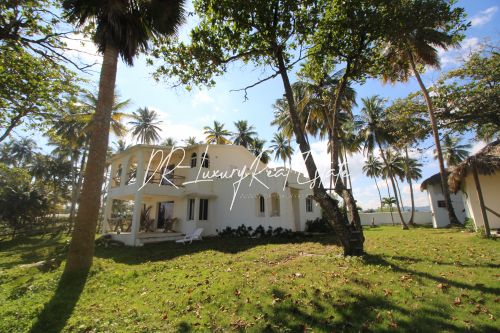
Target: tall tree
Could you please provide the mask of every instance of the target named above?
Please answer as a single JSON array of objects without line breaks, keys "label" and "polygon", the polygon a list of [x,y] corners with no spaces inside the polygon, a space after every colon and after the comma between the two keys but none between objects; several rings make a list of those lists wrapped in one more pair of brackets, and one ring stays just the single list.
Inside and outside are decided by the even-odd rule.
[{"label": "tall tree", "polygon": [[94,248],[94,240],[100,204],[100,194],[104,178],[106,154],[108,146],[109,132],[114,95],[118,59],[120,55],[126,64],[132,65],[135,56],[148,49],[149,41],[163,39],[162,37],[175,34],[184,17],[183,0],[169,1],[152,0],[148,1],[118,1],[112,0],[106,1],[62,0],[68,20],[80,26],[84,26],[89,23],[93,24],[92,38],[98,49],[103,55],[103,61],[101,70],[97,108],[94,118],[94,123],[89,143],[89,162],[86,168],[83,187],[81,195],[80,206],[71,240],[65,272],[88,270],[92,263]]},{"label": "tall tree", "polygon": [[224,124],[214,120],[213,127],[207,126],[204,127],[204,133],[206,136],[206,142],[209,144],[230,144],[231,142],[228,138],[231,134],[231,132],[225,129],[224,128]]},{"label": "tall tree", "polygon": [[248,148],[252,141],[253,137],[257,135],[257,133],[255,130],[254,126],[250,125],[249,127],[247,120],[240,120],[235,122],[234,121],[234,125],[236,129],[236,130],[233,134],[233,144],[244,146],[246,148]]},{"label": "tall tree", "polygon": [[138,142],[145,144],[152,144],[158,142],[160,138],[159,132],[161,132],[161,128],[158,126],[163,122],[157,119],[159,118],[157,111],[150,110],[146,107],[143,108],[140,108],[132,114],[133,120],[128,123],[132,126],[132,135],[136,138]]},{"label": "tall tree", "polygon": [[266,140],[255,137],[252,141],[250,148],[250,150],[256,157],[260,155],[260,158],[261,162],[266,164],[268,163],[270,159],[269,150],[265,149]]},{"label": "tall tree", "polygon": [[378,193],[380,201],[379,200],[380,205],[381,209],[383,204],[382,202],[382,198],[379,186],[378,187],[377,177],[381,177],[382,167],[382,163],[372,154],[370,154],[364,164],[362,168],[362,169],[366,176],[367,176],[374,179]]},{"label": "tall tree", "polygon": [[421,170],[422,164],[417,160],[409,157],[408,150],[405,146],[405,156],[403,162],[404,175],[408,183],[410,188],[411,206],[411,215],[408,224],[414,225],[415,202],[414,198],[413,181],[419,180],[422,176],[422,172]]},{"label": "tall tree", "polygon": [[293,154],[294,150],[290,143],[290,141],[283,133],[279,132],[275,133],[273,138],[271,141],[272,144],[270,148],[275,154],[275,160],[281,159],[284,163],[284,167],[286,167],[286,161],[290,161],[290,169],[291,167],[291,158]]},{"label": "tall tree", "polygon": [[195,136],[191,136],[187,138],[182,141],[188,146],[195,145],[199,143],[196,137]]},{"label": "tall tree", "polygon": [[[461,162],[469,156],[469,151],[471,148],[471,144],[461,144],[460,141],[461,141],[460,137],[453,137],[447,133],[443,138],[442,143],[442,154],[445,161],[448,167],[455,166]],[[434,152],[434,158],[438,159],[437,149]]]},{"label": "tall tree", "polygon": [[167,146],[168,146],[172,147],[177,145],[177,141],[172,137],[167,137],[162,143],[162,145]]},{"label": "tall tree", "polygon": [[393,164],[391,159],[386,156],[388,151],[383,148],[393,141],[390,135],[390,125],[386,120],[386,115],[384,111],[384,107],[385,101],[378,96],[371,96],[373,97],[362,98],[362,102],[363,106],[361,110],[361,119],[363,123],[363,127],[360,133],[364,144],[364,150],[365,154],[372,154],[377,147],[380,151],[380,155],[384,163],[383,168],[385,168],[385,177],[391,181],[395,200],[403,229],[408,229],[401,211],[401,207],[398,198],[397,186],[394,172],[397,164]]},{"label": "tall tree", "polygon": [[439,138],[438,126],[431,97],[419,73],[427,66],[438,68],[440,67],[439,57],[437,47],[445,50],[456,45],[463,37],[462,31],[468,26],[464,22],[464,9],[459,7],[452,8],[453,1],[439,0],[397,0],[393,6],[395,11],[400,19],[405,24],[388,32],[384,50],[384,54],[391,65],[387,67],[382,76],[384,81],[407,81],[412,73],[415,77],[424,96],[428,111],[438,158],[442,187],[449,218],[451,224],[459,224],[453,208],[447,183],[447,176]]}]

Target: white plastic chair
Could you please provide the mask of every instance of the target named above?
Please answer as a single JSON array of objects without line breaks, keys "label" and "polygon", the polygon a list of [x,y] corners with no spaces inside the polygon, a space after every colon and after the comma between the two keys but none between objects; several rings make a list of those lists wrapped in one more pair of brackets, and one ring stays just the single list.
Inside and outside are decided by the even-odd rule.
[{"label": "white plastic chair", "polygon": [[186,234],[184,238],[182,239],[176,240],[176,243],[182,243],[184,244],[188,242],[191,244],[193,240],[200,240],[202,239],[201,235],[203,231],[203,228],[197,228],[194,232],[190,234]]}]

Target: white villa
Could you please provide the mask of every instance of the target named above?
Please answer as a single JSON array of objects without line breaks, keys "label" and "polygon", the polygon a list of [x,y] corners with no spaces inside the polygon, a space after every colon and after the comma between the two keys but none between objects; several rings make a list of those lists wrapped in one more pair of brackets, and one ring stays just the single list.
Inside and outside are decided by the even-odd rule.
[{"label": "white villa", "polygon": [[[426,179],[422,183],[420,189],[422,191],[426,190],[428,195],[429,204],[432,215],[432,223],[434,228],[441,228],[449,226],[450,222],[442,188],[440,173],[437,173]],[[457,193],[450,193],[450,196],[455,214],[459,222],[463,223],[467,217],[461,191],[457,191]]]},{"label": "white villa", "polygon": [[[270,226],[274,229],[279,227],[296,231],[303,231],[307,221],[321,216],[321,209],[312,198],[311,183],[308,178],[293,170],[282,168],[269,168],[244,147],[237,145],[210,145],[202,144],[179,148],[141,144],[129,148],[109,158],[110,175],[105,203],[102,232],[130,246],[141,246],[145,243],[178,239],[198,228],[203,228],[203,235],[216,235],[217,231],[229,227],[236,228],[242,224],[253,229],[261,225],[266,229]],[[124,208],[128,207],[131,213],[124,213]]]}]

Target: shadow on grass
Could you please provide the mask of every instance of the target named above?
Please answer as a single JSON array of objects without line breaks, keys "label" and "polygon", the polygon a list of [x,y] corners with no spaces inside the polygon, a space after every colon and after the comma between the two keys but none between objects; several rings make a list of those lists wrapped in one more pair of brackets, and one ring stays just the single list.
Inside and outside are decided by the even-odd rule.
[{"label": "shadow on grass", "polygon": [[372,255],[368,254],[363,257],[365,264],[389,267],[394,271],[411,275],[435,281],[437,283],[441,283],[458,288],[478,291],[482,292],[489,293],[496,295],[500,294],[500,288],[493,288],[485,286],[482,284],[469,284],[445,278],[441,276],[436,276],[429,273],[402,267],[392,262],[387,261],[383,256],[377,255]]},{"label": "shadow on grass", "polygon": [[0,263],[0,268],[7,269],[23,264],[28,264],[42,260],[55,257],[64,256],[66,252],[66,246],[62,241],[61,236],[47,237],[33,236],[35,237],[22,237],[3,242],[0,242],[0,252],[2,256],[19,258],[11,261],[7,260],[4,262]]},{"label": "shadow on grass", "polygon": [[96,248],[95,256],[102,258],[111,259],[116,262],[133,265],[149,262],[170,260],[180,256],[188,255],[205,251],[217,251],[223,253],[235,254],[259,246],[271,244],[298,244],[308,242],[320,243],[326,245],[338,245],[335,235],[316,235],[312,236],[302,235],[296,235],[293,237],[249,238],[225,237],[221,238],[217,237],[208,238],[188,244],[181,244],[173,242],[168,242],[147,244],[141,248],[133,247],[124,247]]},{"label": "shadow on grass", "polygon": [[75,306],[85,286],[89,271],[84,271],[79,273],[63,274],[61,277],[56,290],[54,294],[48,303],[46,303],[36,320],[29,333],[56,333],[61,331],[65,326],[72,313]]}]

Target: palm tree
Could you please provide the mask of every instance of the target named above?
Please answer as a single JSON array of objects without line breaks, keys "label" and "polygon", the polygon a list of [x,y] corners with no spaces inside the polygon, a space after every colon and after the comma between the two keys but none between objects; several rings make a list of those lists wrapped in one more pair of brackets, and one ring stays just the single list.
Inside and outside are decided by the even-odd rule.
[{"label": "palm tree", "polygon": [[229,144],[231,143],[229,139],[227,137],[231,135],[229,131],[224,129],[224,124],[214,120],[214,123],[213,128],[206,126],[204,128],[204,133],[206,136],[206,142],[209,144]]},{"label": "palm tree", "polygon": [[[386,197],[382,198],[382,205],[385,206],[389,206],[389,207],[391,214],[391,218],[392,216],[392,206],[396,203],[396,199],[394,197],[388,196],[390,197]],[[394,220],[392,220],[393,226],[394,224]]]},{"label": "palm tree", "polygon": [[129,147],[124,139],[120,139],[115,142],[115,147],[114,151],[115,153],[119,153],[124,151]]},{"label": "palm tree", "polygon": [[412,17],[422,17],[414,21],[409,18],[407,27],[400,27],[399,31],[387,43],[384,56],[391,65],[383,74],[383,82],[408,81],[412,72],[415,77],[423,94],[427,107],[431,124],[440,172],[442,187],[449,218],[451,224],[459,224],[453,208],[447,182],[447,176],[439,136],[438,126],[432,101],[428,91],[420,75],[419,69],[429,66],[439,69],[440,64],[438,48],[445,50],[459,45],[454,35],[459,33],[459,29],[452,33],[448,33],[449,26],[439,14],[433,15],[427,15],[423,13],[430,12],[444,14],[452,22],[452,15],[447,2],[441,3],[439,7],[433,2],[426,3],[416,2],[415,7],[410,9]]},{"label": "palm tree", "polygon": [[386,178],[390,179],[393,189],[394,197],[396,205],[403,229],[408,229],[408,227],[404,220],[402,213],[403,205],[402,197],[397,179],[397,178],[404,179],[404,173],[403,160],[400,154],[389,148],[383,153],[383,157],[384,163],[382,169],[382,173]]},{"label": "palm tree", "polygon": [[159,133],[161,129],[158,125],[162,123],[162,121],[158,120],[159,115],[156,111],[150,110],[146,107],[140,108],[135,112],[131,116],[133,120],[128,123],[132,126],[132,133],[133,137],[136,137],[138,142],[145,144],[152,144],[156,142],[160,139]]},{"label": "palm tree", "polygon": [[408,183],[410,188],[411,204],[411,215],[408,224],[414,225],[414,216],[415,208],[414,195],[412,181],[414,180],[416,181],[422,177],[422,169],[421,171],[422,164],[415,159],[409,157],[408,150],[405,146],[405,156],[403,160],[403,168],[405,177]]},{"label": "palm tree", "polygon": [[68,254],[65,272],[87,271],[92,264],[94,249],[94,241],[100,205],[100,196],[104,177],[106,154],[108,148],[109,132],[114,95],[118,59],[119,55],[127,65],[132,65],[134,57],[142,51],[147,50],[150,40],[175,34],[184,17],[183,0],[164,1],[154,0],[146,1],[131,0],[127,1],[63,0],[62,5],[68,20],[82,27],[87,26],[94,27],[92,34],[93,40],[103,57],[100,78],[97,108],[94,117],[94,124],[89,143],[89,162],[86,168],[79,210]]},{"label": "palm tree", "polygon": [[256,157],[261,156],[260,158],[261,162],[265,163],[266,164],[268,163],[270,159],[269,152],[268,150],[264,148],[266,141],[262,139],[256,138],[254,138],[250,147],[250,151],[253,152]]},{"label": "palm tree", "polygon": [[367,176],[374,179],[379,196],[380,202],[380,208],[382,208],[382,198],[379,186],[378,187],[377,177],[380,177],[382,172],[382,164],[378,159],[372,155],[374,154],[370,154],[364,164],[362,168],[362,170],[365,174]]},{"label": "palm tree", "polygon": [[233,144],[238,145],[240,145],[246,148],[248,148],[251,143],[253,139],[253,137],[257,135],[257,131],[254,131],[254,126],[249,126],[247,121],[245,120],[240,120],[235,122],[234,121],[235,128],[236,126],[236,131],[233,135]]},{"label": "palm tree", "polygon": [[196,138],[195,136],[191,136],[187,138],[182,141],[188,146],[190,146],[195,145],[199,143]]},{"label": "palm tree", "polygon": [[33,139],[26,137],[21,138],[12,140],[10,146],[10,154],[15,166],[17,167],[22,166],[26,166],[32,159],[35,153],[38,148],[36,143]]},{"label": "palm tree", "polygon": [[[460,144],[461,139],[458,137],[452,137],[447,133],[443,138],[442,153],[448,167],[455,166],[461,162],[469,156],[469,151],[471,148],[471,144]],[[435,159],[438,158],[436,149],[435,151],[434,149]]]},{"label": "palm tree", "polygon": [[172,147],[176,146],[177,142],[174,138],[170,137],[166,138],[162,143],[162,145],[170,147]]},{"label": "palm tree", "polygon": [[270,148],[275,154],[275,160],[281,159],[284,163],[284,167],[286,167],[286,160],[290,161],[290,168],[291,166],[291,158],[294,152],[294,150],[290,143],[290,140],[281,132],[277,132],[279,133],[275,133],[273,138],[271,141],[272,144]]}]

